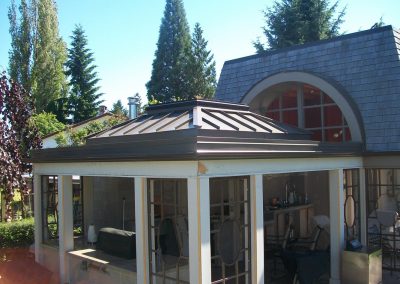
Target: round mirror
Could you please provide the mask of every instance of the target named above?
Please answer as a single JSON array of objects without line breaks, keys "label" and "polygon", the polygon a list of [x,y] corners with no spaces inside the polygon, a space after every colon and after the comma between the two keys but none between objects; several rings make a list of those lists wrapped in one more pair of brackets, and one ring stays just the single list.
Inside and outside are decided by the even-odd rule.
[{"label": "round mirror", "polygon": [[173,220],[170,218],[164,218],[160,223],[159,227],[158,242],[161,253],[161,256],[164,263],[170,265],[174,265],[177,263],[180,256],[180,250],[178,240],[176,234],[175,226]]},{"label": "round mirror", "polygon": [[348,196],[345,201],[345,213],[344,211],[345,216],[344,216],[347,227],[352,227],[354,226],[355,218],[355,202],[353,197],[352,196]]},{"label": "round mirror", "polygon": [[241,235],[240,228],[238,222],[233,220],[225,220],[221,226],[219,234],[219,249],[220,255],[222,260],[225,265],[233,265],[237,260],[240,254],[242,248]]}]

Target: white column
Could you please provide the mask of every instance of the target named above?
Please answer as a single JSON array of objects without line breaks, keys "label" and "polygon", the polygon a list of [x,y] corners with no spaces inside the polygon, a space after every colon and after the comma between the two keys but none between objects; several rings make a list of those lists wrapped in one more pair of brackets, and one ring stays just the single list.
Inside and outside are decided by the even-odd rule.
[{"label": "white column", "polygon": [[367,246],[367,193],[365,170],[364,168],[360,169],[359,170],[359,174],[360,198],[359,202],[360,210],[360,218],[361,242],[363,246]]},{"label": "white column", "polygon": [[197,177],[193,178],[188,178],[188,212],[189,234],[189,263],[190,283],[207,284],[211,283],[211,258],[210,235],[210,203],[209,182],[209,178],[205,177]]},{"label": "white column", "polygon": [[330,208],[330,232],[331,274],[330,283],[340,283],[341,273],[341,256],[345,246],[344,233],[344,201],[343,178],[343,169],[329,171],[329,186]]},{"label": "white column", "polygon": [[250,178],[250,193],[251,227],[251,246],[252,268],[252,276],[251,274],[252,283],[256,284],[255,283],[259,284],[264,283],[264,236],[263,213],[263,175],[252,175]]},{"label": "white column", "polygon": [[33,181],[34,203],[34,210],[35,232],[35,236],[34,234],[35,242],[35,261],[39,263],[41,262],[41,245],[43,240],[42,231],[43,233],[42,222],[42,201],[41,194],[42,190],[41,185],[42,184],[40,175],[34,175],[33,177]]},{"label": "white column", "polygon": [[58,222],[59,230],[59,247],[60,269],[60,283],[69,283],[69,262],[67,257],[66,252],[73,250],[74,246],[73,237],[73,207],[72,176],[68,176],[58,175],[58,212],[59,218]]},{"label": "white column", "polygon": [[149,245],[148,240],[148,214],[147,210],[148,206],[147,195],[147,180],[142,177],[136,177],[135,180],[135,213],[136,235],[136,241],[137,279],[137,283],[141,283],[146,284],[150,283],[149,276],[149,253],[148,249]]}]

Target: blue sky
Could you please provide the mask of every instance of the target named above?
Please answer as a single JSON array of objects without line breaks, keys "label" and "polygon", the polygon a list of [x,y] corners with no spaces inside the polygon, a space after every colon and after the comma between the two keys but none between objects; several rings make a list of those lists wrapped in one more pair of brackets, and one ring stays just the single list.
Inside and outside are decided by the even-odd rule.
[{"label": "blue sky", "polygon": [[[89,46],[93,51],[105,103],[109,107],[120,98],[127,105],[127,97],[139,92],[144,101],[146,96],[145,84],[150,78],[155,49],[166,0],[57,0],[60,34],[69,46],[71,33],[77,23],[82,25],[88,38]],[[187,18],[192,31],[196,22],[200,23],[204,31],[204,35],[208,42],[208,47],[214,54],[218,76],[223,65],[224,61],[253,54],[255,51],[251,43],[258,37],[262,37],[262,27],[264,23],[262,11],[271,4],[272,0],[213,0],[189,1],[184,1]],[[340,7],[347,6],[347,11],[341,32],[349,33],[370,28],[382,16],[385,23],[400,29],[400,18],[397,14],[400,10],[400,0],[392,0],[368,1],[362,0],[340,0]],[[6,70],[8,63],[8,51],[10,47],[9,25],[7,15],[10,0],[0,0],[0,70]]]}]

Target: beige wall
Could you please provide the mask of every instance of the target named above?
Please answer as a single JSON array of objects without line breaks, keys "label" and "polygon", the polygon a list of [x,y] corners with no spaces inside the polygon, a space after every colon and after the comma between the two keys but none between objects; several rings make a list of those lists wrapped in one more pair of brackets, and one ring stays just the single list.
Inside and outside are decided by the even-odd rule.
[{"label": "beige wall", "polygon": [[134,204],[134,178],[98,177],[86,178],[84,179],[84,211],[86,232],[89,225],[94,224],[97,232],[100,228],[107,227],[111,227],[119,229],[123,228],[122,222],[123,206],[123,198],[125,198],[125,215],[124,229],[130,231],[135,231],[134,226],[135,215]]}]

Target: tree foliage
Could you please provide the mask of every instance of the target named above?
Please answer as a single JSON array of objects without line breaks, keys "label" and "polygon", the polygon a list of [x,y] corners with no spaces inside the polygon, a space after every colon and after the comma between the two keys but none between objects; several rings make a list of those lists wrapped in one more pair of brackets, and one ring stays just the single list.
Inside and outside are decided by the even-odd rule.
[{"label": "tree foliage", "polygon": [[76,123],[93,117],[97,114],[99,106],[103,101],[98,99],[103,95],[97,91],[99,91],[99,86],[97,86],[99,79],[95,70],[93,54],[87,46],[87,40],[82,26],[77,25],[74,30],[72,36],[71,48],[68,49],[68,59],[65,65],[67,69],[66,72],[70,79],[69,85],[71,88],[69,103],[74,123]]},{"label": "tree foliage", "polygon": [[21,0],[19,8],[20,20],[17,16],[17,9],[14,0],[13,0],[9,9],[8,16],[10,24],[10,28],[9,30],[11,37],[11,49],[9,52],[9,68],[8,70],[11,78],[18,82],[24,87],[27,92],[30,92],[31,88],[31,71],[32,41],[32,33],[31,12],[26,0]]},{"label": "tree foliage", "polygon": [[56,117],[57,116],[52,113],[48,113],[44,112],[42,113],[33,115],[30,119],[30,122],[39,132],[40,137],[43,137],[51,133],[57,132],[65,129],[65,124],[58,121]]},{"label": "tree foliage", "polygon": [[188,72],[188,61],[191,51],[191,41],[190,32],[182,0],[166,0],[166,4],[164,14],[159,32],[159,38],[157,44],[157,49],[155,53],[155,58],[153,62],[153,67],[150,81],[146,84],[148,101],[168,102],[185,99],[188,95],[187,88],[189,84]]},{"label": "tree foliage", "polygon": [[7,220],[11,220],[11,204],[15,190],[17,189],[24,193],[28,190],[25,180],[22,175],[26,173],[30,173],[31,170],[26,160],[31,149],[36,149],[41,147],[41,142],[37,130],[28,122],[34,110],[34,106],[32,98],[28,92],[18,84],[11,80],[3,73],[0,77],[0,170],[1,174],[0,179],[0,187],[2,187],[6,202],[6,216]]},{"label": "tree foliage", "polygon": [[253,44],[259,54],[268,50],[281,48],[299,44],[331,38],[337,36],[345,14],[345,8],[336,13],[338,8],[339,0],[330,6],[330,0],[275,0],[273,6],[268,8],[264,11],[264,15],[266,22],[266,26],[262,29],[266,38],[267,44],[263,44],[259,39]]},{"label": "tree foliage", "polygon": [[[56,113],[60,108],[54,108],[53,102],[61,98],[65,98],[67,94],[67,87],[65,74],[63,72],[63,65],[66,59],[66,48],[65,44],[59,35],[57,12],[55,0],[22,0],[19,6],[19,17],[14,0],[11,4],[8,15],[10,23],[10,32],[12,40],[9,55],[9,72],[12,79],[20,83],[27,91],[32,93],[36,101],[35,105],[37,112],[46,111],[52,111]],[[62,118],[65,113],[61,113],[57,115]]]},{"label": "tree foliage", "polygon": [[214,96],[216,87],[216,78],[215,63],[213,55],[211,51],[207,50],[207,42],[203,36],[203,31],[201,28],[199,23],[196,23],[192,37],[192,52],[190,56],[189,66],[189,70],[188,70],[190,77],[189,93],[188,98],[211,98]]},{"label": "tree foliage", "polygon": [[58,147],[79,146],[83,146],[86,142],[87,136],[110,128],[114,126],[127,120],[126,116],[115,115],[111,118],[102,122],[94,121],[89,123],[86,127],[76,130],[71,127],[72,126],[67,127],[64,131],[58,134],[55,139]]},{"label": "tree foliage", "polygon": [[112,109],[111,108],[111,113],[122,116],[128,116],[128,111],[123,105],[121,101],[122,100],[116,100],[118,101],[114,103]]}]

